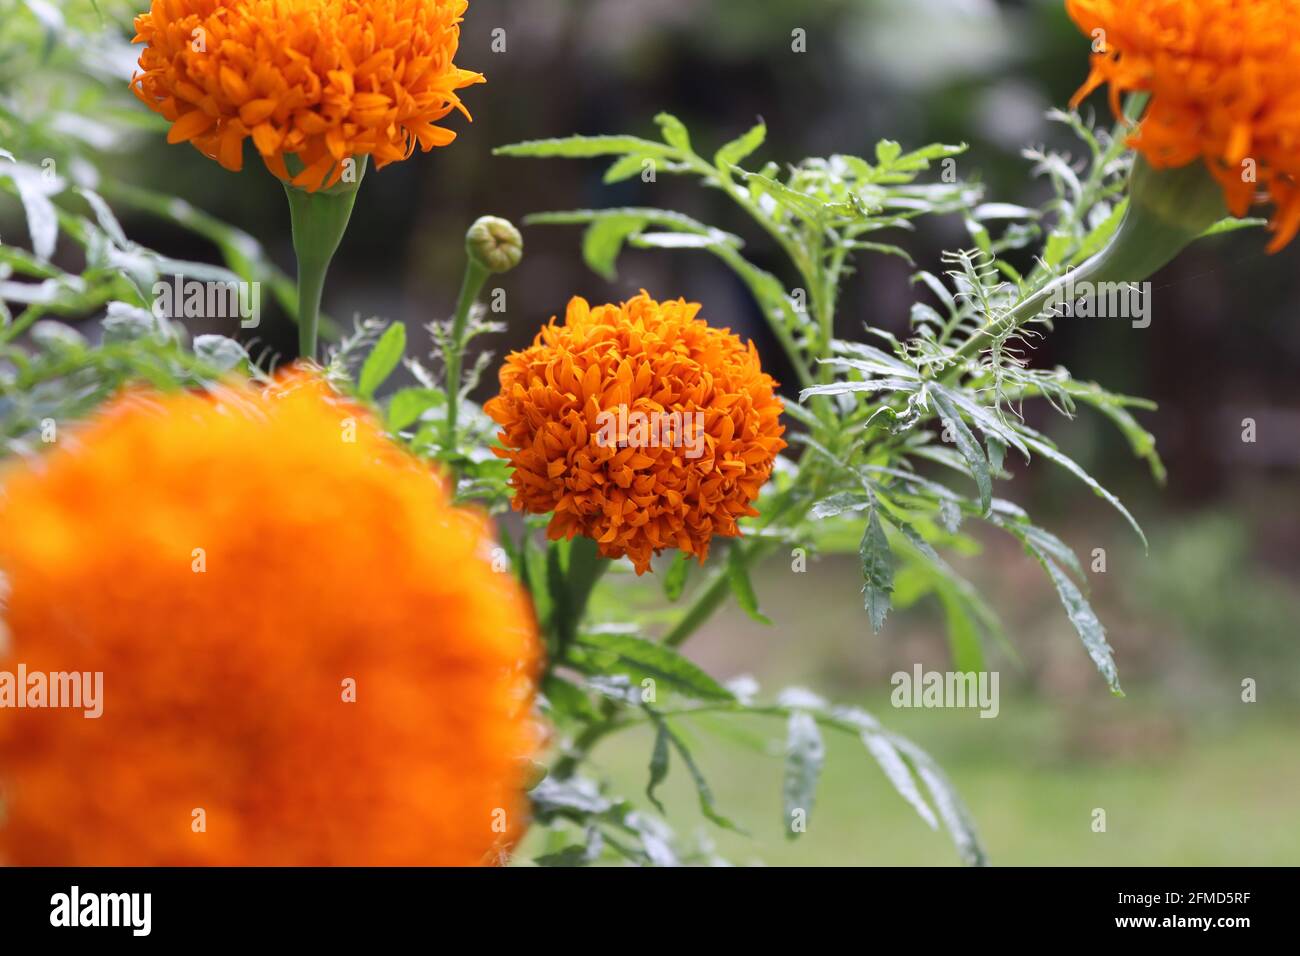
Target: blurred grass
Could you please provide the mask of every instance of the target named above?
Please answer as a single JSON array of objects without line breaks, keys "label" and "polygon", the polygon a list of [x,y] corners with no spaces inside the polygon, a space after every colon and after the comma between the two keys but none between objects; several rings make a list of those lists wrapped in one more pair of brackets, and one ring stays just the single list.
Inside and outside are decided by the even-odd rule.
[{"label": "blurred grass", "polygon": [[[1300,766],[1295,735],[1297,716],[1250,705],[1229,723],[1210,722],[1166,751],[1099,760],[1072,753],[1066,719],[1048,703],[1033,699],[1004,700],[1000,717],[980,720],[974,711],[896,711],[882,698],[871,709],[888,726],[910,736],[938,759],[973,813],[993,865],[1293,865],[1300,861]],[[828,736],[825,770],[806,834],[791,842],[782,833],[781,754],[755,752],[701,729],[695,737],[697,754],[722,812],[751,832],[749,837],[727,833],[702,820],[685,770],[677,763],[661,793],[670,818],[687,835],[703,827],[723,857],[739,864],[802,865],[957,865],[957,856],[945,833],[931,831],[892,789],[858,742],[844,735]],[[612,773],[619,793],[638,797],[646,784],[650,734],[628,731],[597,750],[597,762]],[[1161,728],[1161,708],[1131,698],[1118,702],[1128,726]],[[751,729],[780,740],[780,721],[750,722]],[[1107,833],[1092,832],[1093,808],[1106,810]]]}]

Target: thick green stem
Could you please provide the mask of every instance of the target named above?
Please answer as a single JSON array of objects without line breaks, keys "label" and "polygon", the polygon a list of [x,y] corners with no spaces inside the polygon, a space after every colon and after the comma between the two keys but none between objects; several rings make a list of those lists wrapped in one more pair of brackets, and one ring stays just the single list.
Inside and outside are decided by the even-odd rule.
[{"label": "thick green stem", "polygon": [[320,310],[323,289],[330,263],[341,242],[352,213],[358,188],[365,169],[365,157],[358,165],[354,182],[342,182],[331,188],[308,192],[285,182],[284,186],[290,209],[293,241],[298,267],[297,282],[298,302],[299,354],[301,358],[316,360]]},{"label": "thick green stem", "polygon": [[486,267],[471,256],[467,261],[445,358],[446,364],[446,380],[445,384],[447,399],[446,432],[445,446],[450,450],[455,450],[461,382],[462,365],[469,314],[490,273]]},{"label": "thick green stem", "polygon": [[964,343],[953,356],[958,360],[972,357],[994,341],[1038,317],[1052,314],[1053,307],[1065,302],[1081,283],[1129,283],[1143,281],[1168,264],[1185,248],[1228,213],[1219,187],[1202,163],[1198,162],[1175,170],[1153,170],[1140,154],[1135,161],[1130,184],[1129,206],[1124,219],[1105,248],[1076,268],[1048,283],[1009,312],[990,320],[983,328]]},{"label": "thick green stem", "polygon": [[297,282],[298,308],[299,357],[315,360],[317,349],[320,306],[329,263],[329,256],[323,259],[300,256],[298,258]]}]

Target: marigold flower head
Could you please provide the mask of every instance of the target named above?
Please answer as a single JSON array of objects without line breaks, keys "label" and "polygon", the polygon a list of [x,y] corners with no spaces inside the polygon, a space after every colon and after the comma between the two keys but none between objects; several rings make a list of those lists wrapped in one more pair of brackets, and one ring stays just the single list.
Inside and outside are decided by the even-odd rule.
[{"label": "marigold flower head", "polygon": [[[168,142],[187,142],[234,172],[242,167],[242,143],[249,136],[272,173],[310,191],[339,182],[347,158],[372,157],[377,168],[410,156],[417,143],[424,151],[451,143],[456,133],[435,124],[455,109],[469,116],[455,91],[484,80],[480,74],[457,68],[453,62],[467,0],[153,0],[150,11],[135,18],[136,42],[146,43],[132,85],[139,99],[172,123]],[[285,159],[293,155],[303,167],[292,178]]]},{"label": "marigold flower head", "polygon": [[1121,95],[1131,91],[1146,91],[1151,97],[1144,118],[1129,140],[1155,169],[1168,169],[1203,160],[1223,188],[1228,207],[1235,216],[1245,215],[1262,186],[1275,204],[1270,251],[1276,252],[1289,243],[1300,226],[1300,0],[1067,0],[1068,11],[1081,30],[1094,38],[1091,74],[1071,102],[1076,106],[1095,89],[1108,82],[1112,109],[1121,116]]},{"label": "marigold flower head", "polygon": [[525,829],[525,761],[539,742],[530,708],[537,644],[530,609],[511,575],[494,573],[485,557],[491,538],[483,517],[452,507],[440,479],[388,441],[366,412],[340,399],[317,377],[295,374],[265,391],[234,385],[210,395],[133,393],[118,400],[36,462],[8,469],[0,493],[0,569],[10,582],[0,671],[102,672],[102,717],[88,720],[81,710],[0,708],[0,860],[19,865],[473,864],[496,860]]},{"label": "marigold flower head", "polygon": [[551,539],[581,535],[594,539],[608,558],[630,557],[638,573],[647,571],[653,555],[670,546],[704,559],[713,535],[738,536],[737,519],[758,514],[752,506],[782,447],[781,404],[773,379],[762,371],[756,349],[725,329],[714,329],[697,316],[702,306],[681,299],[659,303],[644,292],[626,303],[592,307],[582,297],[570,300],[562,325],[553,317],[527,349],[508,355],[500,372],[501,391],[484,409],[502,428],[498,453],[513,465],[514,508],[535,514],[553,513],[548,529]]}]

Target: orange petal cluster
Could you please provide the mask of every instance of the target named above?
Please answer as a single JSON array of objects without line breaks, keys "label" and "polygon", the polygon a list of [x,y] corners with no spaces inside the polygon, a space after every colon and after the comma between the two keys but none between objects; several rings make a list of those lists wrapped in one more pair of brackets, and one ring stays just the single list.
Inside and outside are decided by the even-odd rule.
[{"label": "orange petal cluster", "polygon": [[[150,11],[135,18],[136,42],[146,43],[131,84],[139,99],[172,123],[168,142],[188,142],[232,172],[242,168],[243,141],[249,137],[273,174],[309,191],[339,182],[346,159],[371,156],[377,169],[411,155],[417,143],[424,151],[451,143],[456,133],[435,124],[456,108],[469,117],[455,91],[484,80],[480,74],[457,68],[453,62],[467,0],[153,0]],[[285,163],[288,156],[296,157],[293,170]]]},{"label": "orange petal cluster", "polygon": [[9,585],[0,671],[102,672],[102,716],[94,720],[73,709],[0,709],[0,860],[18,865],[465,865],[496,861],[526,827],[525,759],[540,743],[530,704],[538,646],[530,607],[511,576],[493,572],[486,556],[493,540],[482,516],[452,507],[440,478],[388,441],[366,412],[338,398],[319,378],[296,373],[268,390],[233,385],[209,395],[130,393],[60,439],[56,450],[0,475],[0,568]]},{"label": "orange petal cluster", "polygon": [[[562,325],[553,317],[527,349],[508,355],[500,372],[500,392],[484,409],[501,426],[499,455],[511,461],[515,510],[552,515],[547,534],[553,539],[581,535],[594,539],[605,557],[630,557],[639,575],[649,569],[652,556],[671,546],[704,560],[713,535],[738,536],[737,519],[758,514],[752,506],[783,447],[782,405],[771,377],[762,371],[756,349],[725,329],[714,329],[698,316],[701,305],[680,300],[659,303],[644,292],[626,303],[591,307],[582,297],[570,300]],[[683,428],[654,428],[653,423],[671,421],[676,412]],[[652,424],[648,439],[634,412]],[[688,422],[702,425],[694,435]]]},{"label": "orange petal cluster", "polygon": [[1094,38],[1091,74],[1072,100],[1075,106],[1100,85],[1108,84],[1112,109],[1121,116],[1121,95],[1139,90],[1151,94],[1146,114],[1130,141],[1156,169],[1178,167],[1203,159],[1224,190],[1227,205],[1234,215],[1244,216],[1263,188],[1275,205],[1270,252],[1288,245],[1300,227],[1300,0],[1066,0],[1069,14],[1084,33]]}]

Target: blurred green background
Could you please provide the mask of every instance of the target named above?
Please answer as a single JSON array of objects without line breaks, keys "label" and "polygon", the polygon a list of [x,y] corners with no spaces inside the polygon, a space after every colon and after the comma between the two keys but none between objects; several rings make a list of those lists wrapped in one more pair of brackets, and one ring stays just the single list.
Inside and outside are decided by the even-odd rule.
[{"label": "blurred green background", "polygon": [[[925,603],[892,615],[883,634],[873,637],[859,598],[860,576],[852,561],[816,560],[802,576],[774,563],[756,581],[771,629],[729,612],[715,619],[688,650],[721,678],[753,673],[767,689],[798,683],[841,702],[860,704],[934,754],[970,805],[994,863],[1300,864],[1300,397],[1300,246],[1269,258],[1262,231],[1205,240],[1154,279],[1153,325],[1141,331],[1121,322],[1064,323],[1037,351],[1035,361],[1161,404],[1145,416],[1170,469],[1167,488],[1157,488],[1118,434],[1085,410],[1074,423],[1032,412],[1029,418],[1128,503],[1152,539],[1146,556],[1107,506],[1061,476],[1008,460],[1017,477],[1001,490],[1084,556],[1104,547],[1108,570],[1094,575],[1094,604],[1109,630],[1128,697],[1110,698],[1033,561],[998,538],[960,566],[1003,615],[1021,661],[992,656],[1003,677],[1001,716],[982,721],[974,711],[893,710],[886,696],[893,671],[949,666],[940,608]],[[959,173],[987,184],[989,200],[1035,204],[1049,194],[1020,153],[1025,145],[1073,146],[1043,112],[1064,104],[1086,74],[1088,46],[1055,0],[471,0],[457,63],[489,76],[464,96],[476,121],[448,120],[461,135],[454,145],[366,176],[354,221],[331,273],[324,306],[340,322],[376,314],[416,327],[449,316],[458,287],[464,230],[477,215],[628,204],[676,208],[747,237],[759,265],[779,270],[779,257],[722,198],[671,178],[602,187],[603,164],[493,158],[492,146],[573,132],[653,134],[652,116],[662,108],[679,115],[708,150],[765,118],[770,138],[758,158],[785,162],[835,152],[867,153],[876,140],[970,142]],[[929,832],[852,741],[828,739],[831,751],[808,835],[793,844],[782,838],[779,756],[760,739],[699,724],[700,753],[722,810],[754,832],[747,842],[709,829],[729,859],[778,863],[955,863],[947,837]],[[575,293],[603,302],[646,290],[703,301],[708,319],[754,337],[779,378],[777,353],[743,288],[714,260],[685,253],[628,252],[611,284],[582,267],[576,230],[528,228],[524,264],[506,278],[509,331],[500,346],[519,347]],[[250,154],[243,174],[229,174],[187,147],[167,147],[159,134],[117,132],[105,146],[110,174],[175,194],[259,237],[286,271],[293,263],[283,191]],[[902,333],[913,296],[905,262],[879,257],[861,262],[839,317],[841,335],[857,336],[864,322]],[[180,258],[213,258],[204,242],[160,220],[124,216],[128,235]],[[644,788],[648,739],[613,737],[597,754],[631,793]],[[900,240],[921,266],[938,272],[940,250],[969,243],[958,221],[938,221]],[[256,344],[292,356],[294,329],[274,311],[256,332]],[[666,791],[679,824],[699,817],[676,772]],[[105,0],[109,27],[129,39],[128,4]],[[11,203],[0,218],[6,237],[23,229]],[[1107,810],[1107,833],[1091,832],[1093,808]],[[1241,702],[1244,678],[1258,681],[1258,702]],[[1256,420],[1258,441],[1241,441],[1242,419]],[[807,52],[791,50],[792,30],[806,31]]]}]

